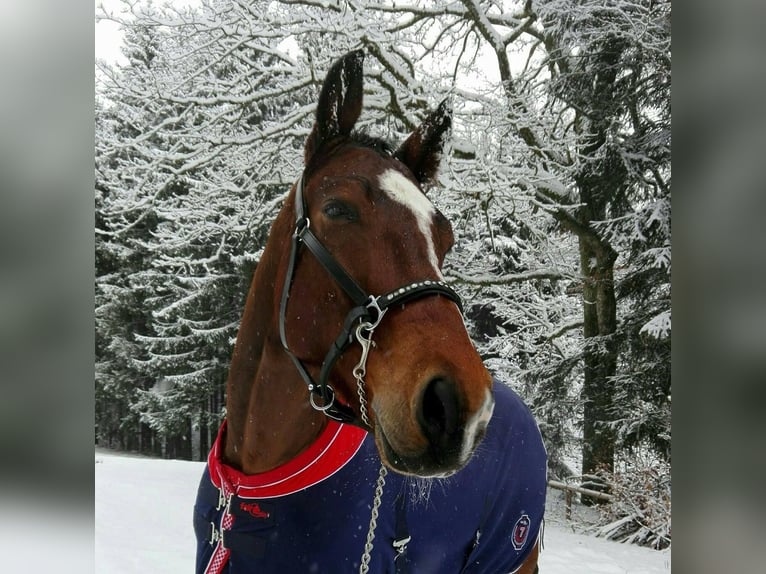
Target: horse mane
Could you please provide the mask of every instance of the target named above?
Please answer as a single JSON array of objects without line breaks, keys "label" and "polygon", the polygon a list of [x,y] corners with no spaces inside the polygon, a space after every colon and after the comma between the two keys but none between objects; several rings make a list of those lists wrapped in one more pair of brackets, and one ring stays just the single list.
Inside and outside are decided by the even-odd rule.
[{"label": "horse mane", "polygon": [[349,138],[350,142],[375,151],[385,157],[392,157],[395,152],[395,146],[391,141],[381,137],[375,136],[363,129],[356,129],[350,134]]},{"label": "horse mane", "polygon": [[354,146],[372,150],[383,157],[390,158],[394,157],[396,146],[388,139],[370,134],[366,129],[355,129],[348,136],[336,137],[325,143],[314,153],[305,169],[305,175],[313,173],[318,167],[327,161],[340,149],[345,146]]}]

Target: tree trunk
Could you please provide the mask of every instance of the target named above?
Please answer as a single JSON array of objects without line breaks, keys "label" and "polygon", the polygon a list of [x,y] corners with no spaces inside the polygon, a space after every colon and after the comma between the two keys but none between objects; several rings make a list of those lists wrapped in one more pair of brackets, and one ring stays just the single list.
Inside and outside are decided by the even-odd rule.
[{"label": "tree trunk", "polygon": [[[584,136],[580,154],[588,160],[582,162],[579,174],[575,177],[583,206],[578,210],[577,219],[585,233],[578,234],[580,253],[580,264],[584,281],[583,298],[584,320],[584,376],[582,399],[584,407],[583,428],[582,474],[586,475],[613,471],[616,433],[608,425],[613,420],[614,378],[617,367],[617,349],[615,334],[617,325],[614,269],[617,253],[594,229],[593,222],[604,221],[615,215],[615,206],[625,194],[627,176],[624,163],[610,142],[614,121],[620,107],[612,91],[619,67],[617,63],[624,46],[620,39],[609,37],[604,39],[601,51],[594,55],[590,72],[593,78],[593,93],[582,103],[589,111],[581,126]],[[595,481],[583,485],[595,490],[606,491],[605,484]],[[603,501],[583,497],[583,502],[590,504]]]},{"label": "tree trunk", "polygon": [[[613,338],[616,328],[616,301],[613,277],[614,257],[600,250],[593,249],[588,242],[580,238],[580,259],[584,279],[583,296],[584,331],[584,375],[582,398],[584,407],[583,424],[582,474],[587,476],[601,471],[612,472],[614,467],[615,432],[606,425],[612,415],[614,389],[611,379],[616,374],[617,360],[617,349]],[[583,485],[595,490],[606,491],[605,486],[597,481],[586,480]],[[582,497],[585,504],[598,503],[598,499]]]}]

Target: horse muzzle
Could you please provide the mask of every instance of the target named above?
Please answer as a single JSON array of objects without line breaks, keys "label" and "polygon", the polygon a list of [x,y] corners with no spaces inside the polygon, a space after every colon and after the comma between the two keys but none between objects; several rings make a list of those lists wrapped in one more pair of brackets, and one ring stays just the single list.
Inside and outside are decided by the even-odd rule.
[{"label": "horse muzzle", "polygon": [[404,423],[396,416],[392,416],[373,401],[373,410],[375,414],[374,435],[383,462],[393,470],[402,474],[424,477],[445,477],[455,473],[466,465],[485,434],[494,406],[494,399],[488,389],[483,402],[478,410],[469,415],[466,410],[466,402],[456,385],[446,377],[433,377],[425,383],[419,397],[415,402],[413,411],[407,418],[415,424]]}]

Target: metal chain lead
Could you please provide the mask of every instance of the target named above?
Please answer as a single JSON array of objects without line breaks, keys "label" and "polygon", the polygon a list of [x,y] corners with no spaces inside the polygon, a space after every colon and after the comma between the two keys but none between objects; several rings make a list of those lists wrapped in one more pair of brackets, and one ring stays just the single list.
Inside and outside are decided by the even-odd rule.
[{"label": "metal chain lead", "polygon": [[[356,337],[362,348],[360,360],[358,364],[353,369],[352,373],[356,380],[357,384],[357,388],[360,404],[360,417],[362,421],[367,427],[371,427],[368,414],[364,378],[366,374],[366,363],[369,351],[372,344],[371,337],[372,333],[369,329],[371,323],[361,323],[356,330]],[[368,337],[364,337],[363,330],[369,333]]]},{"label": "metal chain lead", "polygon": [[[364,385],[364,379],[366,372],[366,364],[370,348],[373,344],[372,339],[373,332],[382,319],[387,309],[380,310],[376,297],[370,297],[369,307],[376,309],[378,313],[374,323],[366,322],[358,325],[355,334],[357,340],[362,348],[360,360],[353,370],[353,375],[357,382],[357,387],[360,403],[360,416],[363,423],[371,428],[368,413],[366,395]],[[374,494],[368,531],[359,569],[360,574],[365,574],[369,573],[369,566],[377,522],[388,468],[381,464]]]},{"label": "metal chain lead", "polygon": [[367,536],[364,548],[364,552],[362,556],[359,570],[360,574],[367,574],[369,571],[369,567],[375,532],[377,525],[377,521],[379,514],[379,508],[382,500],[383,490],[385,483],[385,478],[388,472],[385,466],[381,463],[378,479],[377,479],[370,520]]},{"label": "metal chain lead", "polygon": [[375,329],[380,323],[387,310],[386,308],[381,310],[378,304],[378,298],[371,296],[368,308],[377,310],[377,316],[374,322],[363,322],[358,325],[355,332],[355,336],[362,349],[360,359],[358,363],[354,368],[352,373],[356,380],[357,384],[357,389],[360,402],[360,417],[362,421],[366,426],[371,427],[368,412],[364,378],[366,374],[366,364],[370,348],[373,344],[372,339],[373,333]]}]

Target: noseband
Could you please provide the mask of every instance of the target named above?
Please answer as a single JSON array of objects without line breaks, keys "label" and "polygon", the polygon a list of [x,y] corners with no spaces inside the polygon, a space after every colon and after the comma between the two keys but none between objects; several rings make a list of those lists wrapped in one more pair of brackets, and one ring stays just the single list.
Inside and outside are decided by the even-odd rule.
[{"label": "noseband", "polygon": [[[454,290],[443,282],[431,280],[414,282],[383,295],[370,295],[356,282],[325,247],[311,230],[303,190],[305,173],[298,182],[295,197],[295,229],[292,236],[290,256],[280,304],[279,324],[281,343],[308,387],[311,405],[330,418],[343,423],[348,423],[370,429],[367,413],[364,386],[365,367],[373,332],[389,308],[426,296],[441,295],[455,302],[462,313],[462,304],[460,298]],[[285,324],[287,304],[293,279],[298,251],[301,245],[305,246],[355,304],[346,316],[342,330],[327,353],[321,368],[318,383],[314,380],[301,360],[292,353],[287,342]],[[362,346],[362,358],[353,373],[357,381],[360,403],[361,418],[349,407],[336,401],[334,389],[327,382],[333,367],[342,354],[355,340]]]}]

